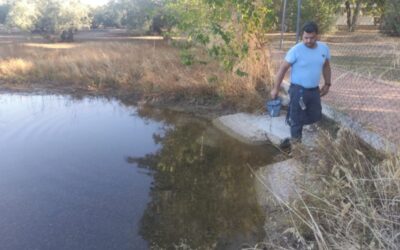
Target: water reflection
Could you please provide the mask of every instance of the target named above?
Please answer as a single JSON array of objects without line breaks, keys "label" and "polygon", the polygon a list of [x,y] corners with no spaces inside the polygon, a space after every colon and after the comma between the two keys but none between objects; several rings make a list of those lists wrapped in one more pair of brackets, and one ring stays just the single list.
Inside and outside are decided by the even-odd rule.
[{"label": "water reflection", "polygon": [[221,134],[207,121],[196,119],[191,116],[163,110],[128,107],[115,100],[108,100],[100,98],[83,98],[79,100],[63,96],[19,95],[0,94],[0,249],[127,249],[168,249],[187,244],[193,249],[236,249],[244,242],[252,243],[263,239],[263,214],[256,201],[253,179],[247,165],[258,166],[267,164],[275,153],[264,147],[252,147],[243,145]]},{"label": "water reflection", "polygon": [[153,121],[145,121],[135,114],[136,108],[123,106],[117,101],[98,98],[85,98],[78,100],[62,96],[14,95],[0,94],[0,249],[38,249],[42,250],[65,249],[148,249],[148,244],[139,234],[138,227],[149,198],[148,193],[153,179],[142,169],[133,167],[124,160],[127,155],[143,156],[158,149],[151,138],[164,124]]},{"label": "water reflection", "polygon": [[[193,249],[237,249],[243,242],[252,243],[262,241],[263,237],[263,229],[264,215],[256,201],[253,178],[247,164],[254,166],[261,166],[271,162],[271,158],[275,153],[264,147],[246,146],[222,135],[211,127],[210,123],[195,121],[186,117],[178,117],[170,114],[164,119],[174,123],[175,127],[166,127],[163,134],[153,134],[154,141],[161,146],[157,152],[141,157],[128,157],[127,162],[138,164],[139,167],[151,170],[154,179],[150,194],[151,200],[147,207],[141,220],[140,233],[150,244],[154,249],[163,248],[168,249],[178,246],[188,246]],[[159,114],[156,118],[153,112],[152,119],[161,119]]]}]

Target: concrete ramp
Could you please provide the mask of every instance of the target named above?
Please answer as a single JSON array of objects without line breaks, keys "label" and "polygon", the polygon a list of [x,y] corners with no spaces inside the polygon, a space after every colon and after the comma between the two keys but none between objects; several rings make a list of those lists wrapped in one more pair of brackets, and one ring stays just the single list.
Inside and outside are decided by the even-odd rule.
[{"label": "concrete ramp", "polygon": [[231,136],[245,143],[250,144],[261,144],[265,143],[269,141],[274,144],[278,145],[286,138],[290,137],[290,130],[289,126],[285,122],[285,117],[284,115],[277,117],[272,117],[265,115],[258,115],[243,113],[238,113],[236,114],[228,115],[217,118],[213,120],[213,124],[218,128],[225,132]]}]

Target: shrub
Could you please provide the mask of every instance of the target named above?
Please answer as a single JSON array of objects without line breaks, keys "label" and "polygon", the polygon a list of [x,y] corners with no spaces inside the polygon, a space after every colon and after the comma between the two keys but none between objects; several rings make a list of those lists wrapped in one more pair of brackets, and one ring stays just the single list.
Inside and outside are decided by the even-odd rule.
[{"label": "shrub", "polygon": [[400,2],[397,0],[388,0],[387,2],[386,0],[385,10],[383,19],[382,28],[383,32],[384,32],[390,35],[396,36],[400,36]]},{"label": "shrub", "polygon": [[[309,1],[303,1],[302,5],[301,20],[301,25],[306,21],[311,20],[315,21],[318,25],[321,33],[324,33],[330,30],[333,26],[336,20],[338,8],[339,5],[331,1],[315,0]],[[287,24],[288,31],[296,31],[297,15],[297,1],[288,1],[287,14],[286,20]]]}]

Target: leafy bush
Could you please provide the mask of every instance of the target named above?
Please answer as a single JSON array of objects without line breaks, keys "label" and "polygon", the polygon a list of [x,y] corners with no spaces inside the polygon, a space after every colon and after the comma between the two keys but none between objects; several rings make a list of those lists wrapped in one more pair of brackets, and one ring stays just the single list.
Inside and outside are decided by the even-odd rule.
[{"label": "leafy bush", "polygon": [[249,43],[256,41],[261,44],[263,40],[262,34],[271,29],[273,16],[272,10],[266,7],[270,1],[266,0],[258,1],[253,0],[249,1],[239,0],[229,1],[221,0],[217,1],[201,0],[179,0],[177,1],[168,1],[166,8],[166,14],[171,17],[175,18],[176,22],[175,26],[180,31],[178,35],[182,35],[188,37],[188,39],[206,47],[210,55],[220,60],[227,70],[236,70],[236,66],[249,54]]},{"label": "leafy bush", "polygon": [[[46,38],[47,38],[64,33],[63,38],[69,31],[73,31],[84,27],[88,27],[90,22],[88,14],[89,14],[88,7],[74,0],[47,0],[49,1],[41,0],[14,0],[10,6],[10,9],[8,13],[7,20],[8,25],[12,27],[17,27],[23,30],[42,34]],[[71,40],[73,38],[72,33],[69,36]]]},{"label": "leafy bush", "polygon": [[187,50],[183,50],[180,52],[180,56],[181,62],[182,64],[188,66],[193,64],[194,60],[194,55],[193,55]]},{"label": "leafy bush", "polygon": [[386,2],[384,16],[382,26],[383,33],[384,32],[390,35],[396,36],[400,36],[400,2],[397,0],[387,0]]},{"label": "leafy bush", "polygon": [[[301,16],[301,22],[303,23],[306,21],[311,20],[315,21],[318,25],[321,33],[328,31],[334,24],[336,20],[336,14],[340,5],[339,5],[333,1],[315,0],[308,1],[302,1]],[[297,1],[288,1],[287,19],[286,19],[288,31],[296,31],[297,13]]]}]

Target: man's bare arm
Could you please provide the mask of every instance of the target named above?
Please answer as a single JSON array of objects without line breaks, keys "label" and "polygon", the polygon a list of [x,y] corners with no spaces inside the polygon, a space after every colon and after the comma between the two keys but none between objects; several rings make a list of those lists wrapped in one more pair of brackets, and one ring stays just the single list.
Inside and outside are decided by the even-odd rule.
[{"label": "man's bare arm", "polygon": [[271,91],[271,96],[274,100],[278,95],[280,86],[283,80],[286,73],[291,66],[288,62],[284,60],[280,66],[280,67],[275,77],[275,81],[274,86]]},{"label": "man's bare arm", "polygon": [[320,95],[322,96],[326,95],[329,91],[329,89],[331,85],[331,69],[329,60],[326,60],[323,66],[323,75],[325,83],[320,90]]}]

